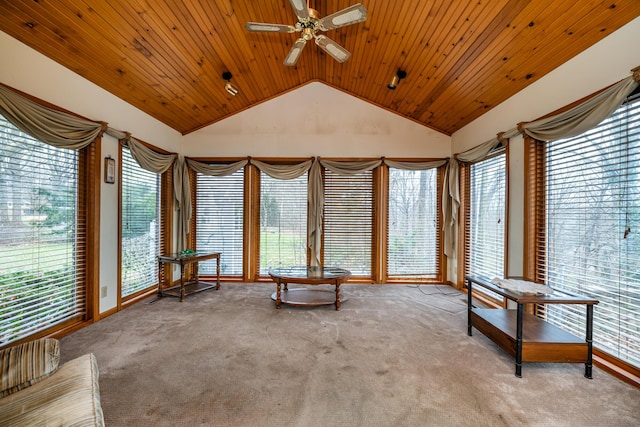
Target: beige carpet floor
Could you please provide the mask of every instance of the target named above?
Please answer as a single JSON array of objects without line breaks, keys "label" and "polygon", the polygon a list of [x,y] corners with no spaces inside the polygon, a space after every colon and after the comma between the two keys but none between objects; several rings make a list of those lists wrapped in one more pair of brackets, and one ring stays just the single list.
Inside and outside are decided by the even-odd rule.
[{"label": "beige carpet floor", "polygon": [[95,353],[99,364],[102,405],[108,426],[507,426],[640,426],[640,391],[594,367],[594,380],[583,378],[583,364],[524,364],[522,379],[514,376],[514,361],[479,332],[467,337],[465,296],[446,286],[344,285],[342,294],[348,298],[339,312],[330,307],[301,308],[285,306],[277,311],[271,298],[275,284],[223,284],[221,288],[189,297],[183,304],[177,298],[149,299],[63,338],[61,347],[63,362],[88,352]]}]

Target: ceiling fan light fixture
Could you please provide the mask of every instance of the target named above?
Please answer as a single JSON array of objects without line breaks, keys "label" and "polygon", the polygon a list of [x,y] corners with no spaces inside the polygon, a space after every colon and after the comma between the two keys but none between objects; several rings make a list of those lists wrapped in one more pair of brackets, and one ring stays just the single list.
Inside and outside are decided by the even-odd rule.
[{"label": "ceiling fan light fixture", "polygon": [[288,0],[298,19],[294,26],[290,25],[249,22],[245,24],[246,30],[254,32],[275,32],[286,33],[297,32],[301,33],[300,38],[296,41],[283,61],[285,66],[294,66],[297,61],[306,42],[315,38],[316,44],[335,60],[341,63],[350,58],[351,53],[339,44],[323,35],[318,34],[319,31],[326,31],[365,21],[367,17],[367,9],[361,4],[355,4],[321,19],[316,9],[309,7],[308,0]]}]

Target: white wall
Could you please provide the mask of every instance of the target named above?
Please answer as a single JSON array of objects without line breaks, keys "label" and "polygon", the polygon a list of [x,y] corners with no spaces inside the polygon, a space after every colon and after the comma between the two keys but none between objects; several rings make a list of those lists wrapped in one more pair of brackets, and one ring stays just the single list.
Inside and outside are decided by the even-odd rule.
[{"label": "white wall", "polygon": [[[0,82],[33,96],[90,119],[108,122],[110,126],[116,129],[130,132],[136,137],[170,151],[176,152],[180,149],[181,134],[90,82],[2,32],[0,32],[0,50],[3,60],[0,70]],[[107,296],[100,299],[100,312],[104,312],[115,307],[117,303],[117,269],[118,185],[116,180],[116,184],[101,184],[100,241],[100,288],[107,286]],[[102,141],[102,159],[108,155],[118,160],[118,142],[114,139],[105,135]]]},{"label": "white wall", "polygon": [[409,157],[436,158],[449,157],[451,150],[450,137],[346,94],[321,83],[314,82],[286,94],[187,135],[183,139],[183,155],[194,157],[230,157],[234,156],[273,157],[303,157],[310,156],[333,157]]},{"label": "white wall", "polygon": [[[640,17],[636,19],[515,95],[452,135],[452,153],[462,152],[494,137],[497,133],[515,128],[517,123],[524,121],[531,121],[580,99],[629,76],[631,69],[640,65]],[[511,138],[509,157],[509,194],[508,275],[521,275],[523,270],[524,230],[524,153],[522,136]],[[449,276],[455,282],[455,263],[450,263]]]}]

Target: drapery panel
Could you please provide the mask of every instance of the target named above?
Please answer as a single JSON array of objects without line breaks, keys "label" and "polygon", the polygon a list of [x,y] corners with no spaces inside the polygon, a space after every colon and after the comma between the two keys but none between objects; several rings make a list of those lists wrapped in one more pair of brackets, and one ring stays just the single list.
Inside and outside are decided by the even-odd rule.
[{"label": "drapery panel", "polygon": [[107,126],[106,123],[88,120],[44,106],[26,98],[5,86],[0,84],[0,113],[17,128],[39,140],[55,147],[76,150],[84,148],[102,135]]},{"label": "drapery panel", "polygon": [[191,194],[188,168],[184,157],[179,155],[175,162],[174,171],[174,198],[176,206],[178,228],[177,233],[177,250],[181,251],[187,248],[187,236],[189,232],[192,213],[192,209]]}]

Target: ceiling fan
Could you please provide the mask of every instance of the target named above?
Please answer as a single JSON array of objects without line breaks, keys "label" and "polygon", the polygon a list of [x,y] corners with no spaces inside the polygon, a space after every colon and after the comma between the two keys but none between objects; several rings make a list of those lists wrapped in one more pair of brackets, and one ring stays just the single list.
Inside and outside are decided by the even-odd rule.
[{"label": "ceiling fan", "polygon": [[322,34],[318,34],[319,31],[326,31],[365,21],[367,17],[367,11],[362,4],[354,5],[320,19],[317,11],[308,7],[304,0],[289,0],[298,19],[294,26],[290,25],[275,24],[251,22],[247,22],[245,26],[248,31],[257,32],[270,32],[285,33],[302,32],[301,37],[297,39],[284,60],[284,66],[294,66],[297,62],[304,47],[309,40],[314,39],[316,44],[334,59],[341,63],[347,60],[352,54],[334,41]]}]

